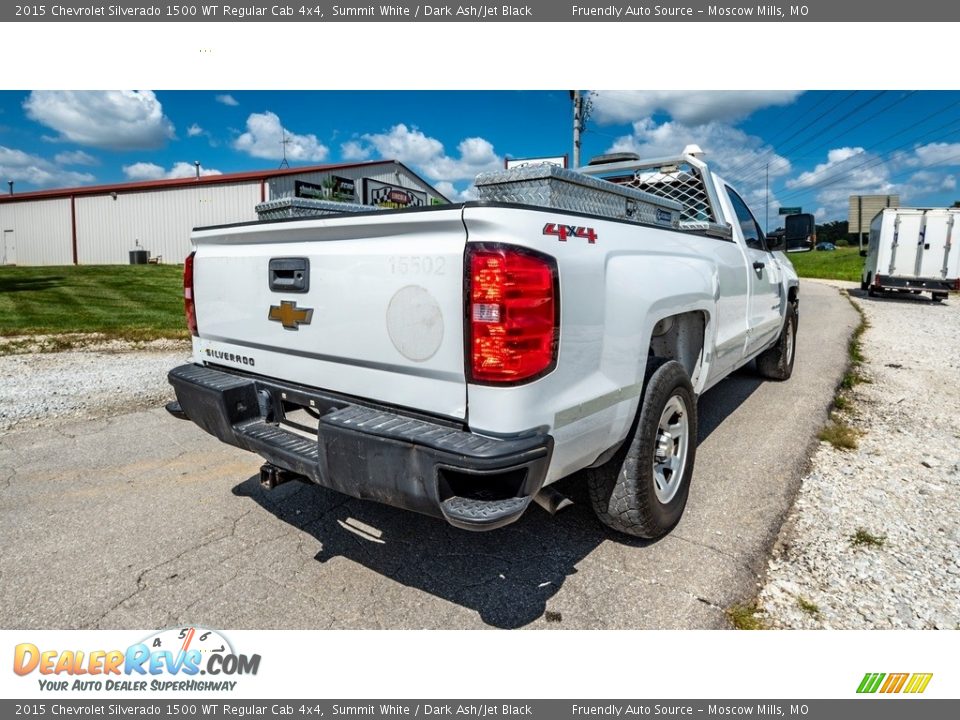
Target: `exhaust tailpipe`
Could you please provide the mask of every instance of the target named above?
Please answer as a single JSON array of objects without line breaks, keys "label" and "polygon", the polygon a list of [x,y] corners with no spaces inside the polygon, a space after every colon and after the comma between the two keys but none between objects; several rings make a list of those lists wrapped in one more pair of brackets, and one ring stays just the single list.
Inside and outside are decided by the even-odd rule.
[{"label": "exhaust tailpipe", "polygon": [[551,515],[555,515],[560,511],[568,507],[573,505],[573,501],[568,497],[551,485],[543,488],[534,496],[533,500]]}]

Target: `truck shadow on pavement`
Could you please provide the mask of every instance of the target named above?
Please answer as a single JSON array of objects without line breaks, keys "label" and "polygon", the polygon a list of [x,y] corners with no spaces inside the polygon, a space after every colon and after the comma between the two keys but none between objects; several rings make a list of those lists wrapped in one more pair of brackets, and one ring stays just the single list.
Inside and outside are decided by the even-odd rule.
[{"label": "truck shadow on pavement", "polygon": [[[398,583],[412,587],[477,612],[484,623],[497,628],[519,628],[545,615],[548,600],[558,592],[569,575],[577,573],[576,565],[611,536],[593,517],[582,479],[575,476],[564,480],[560,489],[573,497],[575,504],[553,518],[535,504],[519,521],[497,531],[476,533],[451,528],[441,520],[371,502],[357,500],[318,486],[294,483],[267,492],[261,489],[256,476],[233,488],[236,495],[249,497],[280,519],[316,539],[322,548],[314,557],[321,564],[336,557],[344,557]],[[618,542],[643,547],[650,542],[617,537]],[[562,627],[562,616],[550,612],[546,618]],[[415,627],[429,624],[412,620]],[[371,617],[370,627],[378,627]]]},{"label": "truck shadow on pavement", "polygon": [[[400,584],[420,590],[478,613],[484,624],[499,628],[519,628],[546,616],[547,622],[563,628],[562,614],[548,611],[548,601],[559,592],[567,578],[577,573],[577,565],[606,540],[641,549],[654,543],[613,533],[602,526],[593,515],[582,474],[576,474],[559,482],[557,488],[573,500],[574,505],[553,517],[534,504],[517,523],[492,532],[475,533],[454,529],[440,520],[374,503],[354,499],[318,486],[292,482],[268,492],[260,488],[257,475],[234,487],[234,495],[250,498],[279,519],[314,538],[321,548],[314,559],[322,564],[336,557],[346,558]],[[699,404],[701,443],[762,384],[755,373],[739,371],[702,397]],[[603,617],[579,617],[594,627],[603,627]],[[452,624],[436,617],[438,628]],[[338,582],[350,583],[357,580],[348,576]],[[420,627],[430,624],[414,620],[412,625]],[[373,617],[367,627],[378,626]]]},{"label": "truck shadow on pavement", "polygon": [[757,375],[754,365],[751,363],[736,371],[701,396],[698,403],[698,444],[703,443],[722,423],[730,415],[754,393],[765,382]]}]

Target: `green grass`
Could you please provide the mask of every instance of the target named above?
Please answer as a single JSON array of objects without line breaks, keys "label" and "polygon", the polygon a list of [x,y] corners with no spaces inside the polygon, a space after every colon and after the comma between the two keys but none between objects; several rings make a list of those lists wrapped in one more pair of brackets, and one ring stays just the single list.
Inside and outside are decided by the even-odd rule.
[{"label": "green grass", "polygon": [[182,267],[174,265],[119,266],[86,266],[0,267],[0,336],[75,333],[101,333],[108,337],[135,340],[187,337],[182,300]]},{"label": "green grass", "polygon": [[726,613],[727,618],[730,623],[735,629],[744,630],[761,630],[766,628],[762,618],[758,616],[759,609],[755,601],[748,604],[738,604],[727,608]]},{"label": "green grass", "polygon": [[788,256],[800,277],[842,280],[860,282],[864,259],[860,257],[858,247],[839,247],[834,251],[812,251],[804,253],[790,253]]},{"label": "green grass", "polygon": [[819,618],[820,614],[820,609],[818,605],[805,597],[799,596],[797,599],[797,603],[800,609],[812,617]]},{"label": "green grass", "polygon": [[852,450],[857,448],[860,434],[858,430],[850,426],[839,417],[833,417],[829,423],[822,428],[818,434],[818,439],[829,443],[838,450]]},{"label": "green grass", "polygon": [[862,546],[881,547],[885,544],[886,536],[876,535],[863,528],[858,528],[856,532],[850,538],[852,546]]}]

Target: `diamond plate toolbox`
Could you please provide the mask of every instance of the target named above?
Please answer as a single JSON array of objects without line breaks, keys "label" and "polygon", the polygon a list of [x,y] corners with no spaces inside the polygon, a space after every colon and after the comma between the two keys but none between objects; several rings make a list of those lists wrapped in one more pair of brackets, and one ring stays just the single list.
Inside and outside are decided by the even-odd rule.
[{"label": "diamond plate toolbox", "polygon": [[285,218],[319,216],[349,213],[366,212],[378,210],[377,207],[366,205],[308,198],[287,197],[260,203],[255,207],[259,220],[273,220]]},{"label": "diamond plate toolbox", "polygon": [[479,174],[475,181],[479,201],[512,203],[551,208],[673,228],[677,228],[682,206],[678,202],[595,178],[553,165],[541,164]]}]

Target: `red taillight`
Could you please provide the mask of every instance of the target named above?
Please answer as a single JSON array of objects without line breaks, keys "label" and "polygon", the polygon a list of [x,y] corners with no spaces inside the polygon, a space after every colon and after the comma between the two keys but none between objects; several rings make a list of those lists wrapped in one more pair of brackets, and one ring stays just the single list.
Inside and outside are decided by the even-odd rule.
[{"label": "red taillight", "polygon": [[194,297],[194,262],[195,254],[193,251],[186,259],[184,265],[183,285],[184,287],[184,309],[189,330],[193,336],[198,336],[198,330]]},{"label": "red taillight", "polygon": [[482,383],[515,383],[536,378],[551,370],[556,363],[559,308],[556,266],[552,259],[532,251],[493,245],[475,245],[468,249],[469,286],[466,323],[470,329],[469,338],[470,381]]},{"label": "red taillight", "polygon": [[879,287],[881,284],[881,276],[878,274],[874,276],[874,285]]}]

